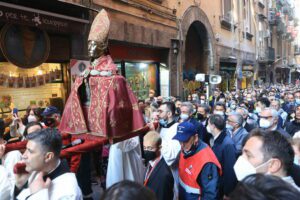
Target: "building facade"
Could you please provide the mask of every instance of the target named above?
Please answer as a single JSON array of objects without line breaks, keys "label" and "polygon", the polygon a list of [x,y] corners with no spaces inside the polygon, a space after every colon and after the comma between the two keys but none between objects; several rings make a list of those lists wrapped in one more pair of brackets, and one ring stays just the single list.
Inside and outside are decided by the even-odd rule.
[{"label": "building facade", "polygon": [[[11,88],[15,85],[12,80],[22,79],[26,81],[27,77],[31,77],[32,81],[46,80],[49,74],[59,70],[63,72],[60,79],[55,82],[60,84],[56,87],[52,84],[42,84],[48,88],[37,92],[49,91],[41,100],[60,98],[64,101],[68,95],[70,86],[73,61],[88,60],[87,53],[87,38],[90,25],[98,11],[104,8],[108,11],[111,22],[111,27],[109,37],[109,49],[112,56],[119,68],[120,73],[125,76],[138,98],[143,99],[147,97],[149,89],[155,90],[157,95],[168,96],[179,96],[186,99],[189,94],[205,92],[204,84],[195,81],[195,74],[200,73],[223,76],[221,84],[211,86],[220,88],[224,91],[239,88],[251,87],[262,82],[273,83],[287,83],[298,78],[295,55],[299,50],[295,40],[297,33],[297,19],[294,15],[295,1],[289,0],[173,0],[63,0],[56,1],[19,0],[1,1],[0,19],[1,31],[12,35],[14,28],[18,29],[23,39],[26,32],[38,32],[45,37],[43,45],[45,55],[41,55],[42,61],[34,66],[29,66],[30,72],[24,71],[28,57],[34,50],[33,45],[28,38],[22,44],[28,47],[24,54],[26,59],[20,64],[14,62],[9,55],[9,49],[5,49],[5,41],[1,45],[0,63],[6,70],[6,77],[0,76],[1,96],[11,93]],[[20,90],[16,88],[13,98],[17,99],[24,95],[24,89]],[[31,102],[28,98],[20,107],[27,105]],[[9,23],[16,26],[7,28]],[[30,84],[35,86],[40,88],[40,84]],[[29,89],[27,93],[36,93]]]}]

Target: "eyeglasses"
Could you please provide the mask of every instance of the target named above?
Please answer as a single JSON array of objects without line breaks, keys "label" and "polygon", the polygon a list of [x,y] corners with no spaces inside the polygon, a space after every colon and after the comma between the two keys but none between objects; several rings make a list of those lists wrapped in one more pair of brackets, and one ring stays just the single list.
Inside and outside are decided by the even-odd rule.
[{"label": "eyeglasses", "polygon": [[155,147],[147,146],[148,147],[144,146],[143,145],[143,149],[147,151],[154,151],[158,148]]},{"label": "eyeglasses", "polygon": [[237,123],[237,122],[227,119],[227,122],[236,123]]},{"label": "eyeglasses", "polygon": [[261,119],[265,119],[272,118],[272,116],[260,116]]}]

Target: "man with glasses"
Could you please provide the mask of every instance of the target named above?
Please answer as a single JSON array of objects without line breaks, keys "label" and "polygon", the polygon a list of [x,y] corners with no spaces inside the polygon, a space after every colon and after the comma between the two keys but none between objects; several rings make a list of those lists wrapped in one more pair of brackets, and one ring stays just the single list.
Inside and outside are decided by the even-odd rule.
[{"label": "man with glasses", "polygon": [[261,111],[260,115],[260,119],[259,124],[260,128],[271,131],[277,131],[287,138],[290,138],[290,135],[280,127],[278,127],[278,113],[275,109],[271,108],[265,108],[265,109]]},{"label": "man with glasses", "polygon": [[235,144],[237,155],[240,155],[242,151],[242,145],[246,136],[249,134],[243,126],[243,120],[244,122],[242,115],[238,114],[240,113],[233,112],[231,113],[229,113],[226,126],[227,130],[231,131],[230,132],[230,136]]},{"label": "man with glasses", "polygon": [[271,104],[271,108],[275,109],[278,113],[279,117],[278,122],[278,127],[281,127],[281,129],[284,125],[286,121],[288,114],[281,108],[281,104],[279,99],[276,99],[272,101]]},{"label": "man with glasses", "polygon": [[161,146],[162,140],[158,132],[153,131],[150,131],[144,136],[143,145],[145,162],[149,163],[146,172],[144,181],[144,185],[154,191],[158,200],[172,200],[174,195],[174,190],[173,192],[174,184],[174,179],[170,169],[161,154]]},{"label": "man with glasses", "polygon": [[254,129],[258,127],[257,121],[256,121],[253,119],[249,117],[249,111],[244,107],[237,107],[236,112],[240,114],[240,116],[241,114],[244,120],[243,119],[243,124],[242,126],[247,130],[245,131],[249,132]]}]

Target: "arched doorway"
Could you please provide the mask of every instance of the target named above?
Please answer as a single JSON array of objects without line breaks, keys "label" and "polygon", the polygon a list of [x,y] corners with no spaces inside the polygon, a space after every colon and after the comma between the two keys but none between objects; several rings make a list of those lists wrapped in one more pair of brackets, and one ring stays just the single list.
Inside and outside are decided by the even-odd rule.
[{"label": "arched doorway", "polygon": [[189,94],[196,93],[204,93],[205,86],[199,82],[195,82],[194,78],[197,73],[211,74],[215,74],[217,70],[215,59],[216,55],[215,48],[215,41],[213,31],[208,19],[205,13],[199,7],[193,6],[187,9],[183,17],[182,26],[183,37],[182,60],[182,75],[183,87],[182,95],[185,99]]},{"label": "arched doorway", "polygon": [[186,38],[185,55],[185,68],[183,69],[184,73],[184,79],[187,78],[193,79],[194,77],[190,77],[187,75],[192,75],[192,73],[205,73],[208,71],[207,66],[208,54],[210,50],[208,48],[208,39],[207,34],[208,34],[205,27],[201,22],[197,21],[193,22],[188,30]]}]

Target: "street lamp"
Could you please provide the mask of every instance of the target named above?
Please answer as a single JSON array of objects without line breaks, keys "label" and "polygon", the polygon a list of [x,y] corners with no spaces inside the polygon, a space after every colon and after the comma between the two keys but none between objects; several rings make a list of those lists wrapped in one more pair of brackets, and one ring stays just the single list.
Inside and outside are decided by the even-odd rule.
[{"label": "street lamp", "polygon": [[175,55],[177,55],[179,51],[179,40],[177,39],[171,39],[172,50]]}]

